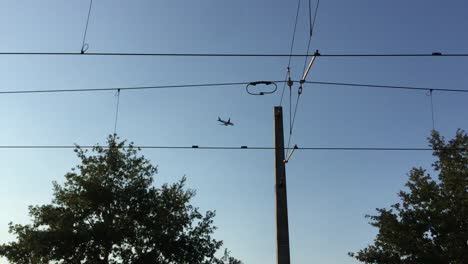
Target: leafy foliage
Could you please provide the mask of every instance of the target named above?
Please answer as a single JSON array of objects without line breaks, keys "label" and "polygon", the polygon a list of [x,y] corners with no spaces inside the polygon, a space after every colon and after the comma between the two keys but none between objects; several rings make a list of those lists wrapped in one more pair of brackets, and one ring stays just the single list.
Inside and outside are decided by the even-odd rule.
[{"label": "leafy foliage", "polygon": [[125,148],[125,141],[118,142],[116,135],[108,137],[108,146],[104,147],[97,145],[93,148],[91,154],[77,146],[75,151],[82,163],[65,175],[66,180],[63,185],[53,184],[54,199],[51,204],[29,207],[32,225],[10,225],[10,233],[16,235],[17,241],[0,246],[0,256],[5,256],[11,263],[77,263],[180,264],[241,264],[241,262],[229,256],[228,250],[220,260],[214,257],[216,251],[222,246],[222,242],[211,238],[215,228],[213,224],[214,212],[210,211],[203,214],[189,202],[196,193],[192,190],[185,190],[185,178],[172,185],[165,184],[159,188],[153,187],[153,177],[157,170],[144,156],[137,155],[139,150],[131,144]]},{"label": "leafy foliage", "polygon": [[402,202],[392,205],[390,209],[377,209],[377,215],[368,216],[371,220],[371,225],[378,228],[378,233],[373,244],[358,252],[349,254],[362,262],[385,264],[455,264],[468,263],[468,136],[464,131],[458,130],[454,139],[447,142],[435,130],[429,140],[433,150],[433,154],[437,159],[433,165],[434,170],[439,173],[438,180],[434,180],[423,168],[413,168],[409,174],[409,180],[406,184],[408,191],[402,191],[398,194]]}]

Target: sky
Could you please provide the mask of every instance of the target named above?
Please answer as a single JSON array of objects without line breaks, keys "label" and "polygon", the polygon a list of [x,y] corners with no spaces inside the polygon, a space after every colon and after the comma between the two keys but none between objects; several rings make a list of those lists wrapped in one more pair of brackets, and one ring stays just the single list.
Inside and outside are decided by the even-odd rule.
[{"label": "sky", "polygon": [[[287,175],[291,263],[357,264],[346,253],[360,249],[371,243],[376,233],[364,216],[398,201],[397,192],[404,187],[408,171],[414,166],[430,169],[433,158],[430,152],[411,152],[296,151],[286,168]],[[227,53],[289,53],[297,2],[293,0],[184,1],[178,0],[94,0],[87,36],[88,52]],[[154,184],[177,181],[186,174],[188,187],[198,190],[192,203],[204,210],[216,210],[216,238],[222,239],[233,255],[247,263],[275,263],[274,156],[272,150],[160,150],[143,150],[144,155],[160,167]],[[279,104],[281,87],[274,95],[249,96],[243,86],[127,91],[121,91],[117,131],[120,137],[141,145],[187,146],[273,146],[273,107]],[[46,56],[0,56],[0,90],[67,89],[283,80],[289,58],[230,58]],[[358,0],[321,0],[310,51],[318,49],[322,54],[353,53],[467,53],[468,2],[462,0],[438,1],[434,0],[392,1]],[[292,142],[300,147],[396,147],[425,148],[432,128],[430,98],[424,91],[386,90],[372,88],[338,87],[307,84],[304,88],[297,114]],[[41,94],[0,94],[0,145],[63,145],[104,143],[107,136],[113,132],[116,106],[115,92]],[[84,0],[14,0],[1,0],[0,5],[0,52],[80,52],[89,3]],[[371,83],[387,85],[409,85],[439,88],[468,89],[467,58],[446,57],[412,58],[340,58],[318,57],[309,75],[308,81]],[[63,182],[63,175],[79,162],[71,149],[0,149],[0,243],[14,239],[8,232],[8,222],[29,223],[27,207],[51,202],[53,181]],[[468,93],[433,92],[435,128],[449,139],[458,128],[467,129]],[[305,53],[308,39],[308,1],[302,0],[293,53]],[[291,65],[293,79],[300,79],[304,58],[293,58]],[[218,126],[217,116],[233,119],[234,127]],[[289,125],[289,94],[284,101],[285,127]]]}]

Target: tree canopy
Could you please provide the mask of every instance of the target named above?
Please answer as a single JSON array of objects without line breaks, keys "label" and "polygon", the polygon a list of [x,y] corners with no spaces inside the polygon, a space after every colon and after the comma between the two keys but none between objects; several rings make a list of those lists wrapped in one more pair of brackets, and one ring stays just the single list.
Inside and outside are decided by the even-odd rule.
[{"label": "tree canopy", "polygon": [[468,136],[464,131],[458,130],[454,139],[447,141],[434,130],[429,140],[436,160],[433,164],[433,168],[439,177],[435,178],[422,168],[413,168],[409,173],[409,179],[406,185],[407,189],[398,193],[401,202],[391,205],[389,209],[381,208],[377,210],[377,215],[367,216],[371,220],[370,224],[378,229],[378,234],[372,244],[356,253],[349,254],[364,263],[395,264],[457,264],[468,263]]},{"label": "tree canopy", "polygon": [[222,242],[211,237],[215,229],[213,222],[215,214],[212,210],[203,213],[189,203],[196,193],[185,187],[185,177],[174,184],[165,184],[158,188],[153,185],[153,177],[157,172],[157,167],[151,164],[131,142],[127,147],[125,141],[121,141],[114,135],[108,137],[108,145],[104,147],[97,145],[90,151],[77,147],[75,151],[81,163],[65,175],[64,184],[53,183],[53,199],[50,204],[29,207],[32,224],[24,225],[10,224],[10,232],[16,236],[16,241],[0,245],[0,256],[4,256],[12,263],[71,263],[77,263],[176,264],[242,264],[237,259],[230,257],[227,249],[221,258],[216,258],[215,253],[222,247]]}]

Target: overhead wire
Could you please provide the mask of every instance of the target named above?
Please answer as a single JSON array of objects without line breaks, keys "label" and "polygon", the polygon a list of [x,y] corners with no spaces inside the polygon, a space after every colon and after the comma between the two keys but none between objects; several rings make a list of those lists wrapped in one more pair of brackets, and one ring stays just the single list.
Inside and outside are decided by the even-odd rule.
[{"label": "overhead wire", "polygon": [[[119,90],[124,91],[141,90],[166,89],[193,88],[233,86],[245,86],[253,82],[226,82],[224,83],[216,83],[194,84],[163,85],[151,86],[136,86],[118,87],[96,88],[63,89],[26,90],[14,90],[0,91],[0,94],[23,94],[46,93],[84,92],[118,91]],[[396,90],[411,90],[430,91],[430,90],[442,92],[468,93],[468,89],[451,89],[431,87],[404,86],[390,85],[370,84],[358,83],[336,82],[310,81],[305,81],[304,84],[311,84],[331,86],[344,86],[358,88],[356,87],[367,88],[385,89]],[[283,83],[286,81],[270,81],[273,83]],[[297,80],[292,82],[298,82]],[[305,88],[309,88],[306,85]]]},{"label": "overhead wire", "polygon": [[89,46],[89,44],[85,43],[86,41],[86,39],[88,28],[91,12],[93,4],[93,0],[90,0],[90,2],[88,12],[85,29],[84,31],[82,43],[81,52],[79,53],[83,54],[88,50]]},{"label": "overhead wire", "polygon": [[116,93],[117,100],[116,105],[115,119],[114,126],[114,135],[116,135],[117,131],[117,126],[119,110],[120,96],[120,89],[118,89]]},{"label": "overhead wire", "polygon": [[[133,145],[131,146],[127,145],[119,148],[126,149],[131,147],[139,149],[166,149],[197,150],[201,149],[202,150],[274,150],[274,147],[269,147],[255,146],[251,147],[247,146],[200,146],[196,145],[188,146],[174,146],[152,145]],[[298,147],[296,146],[292,148],[283,148],[288,149],[314,151],[434,151],[434,148],[400,147]],[[0,149],[73,149],[77,148],[86,149],[91,149],[96,147],[100,147],[106,149],[110,146],[90,145],[15,145],[0,145]],[[448,150],[464,151],[468,151],[466,148],[457,148]]]},{"label": "overhead wire", "polygon": [[[296,13],[295,21],[293,31],[291,44],[290,49],[290,55],[288,61],[287,71],[285,79],[285,81],[287,81],[289,77],[290,80],[290,68],[292,56],[291,56],[293,51],[295,39],[296,32],[299,14],[300,8],[301,0],[298,0],[297,8]],[[283,86],[280,102],[280,104],[278,105],[282,106],[282,103],[286,86],[287,82],[285,82]]]},{"label": "overhead wire", "polygon": [[[289,88],[289,136],[292,132],[292,85],[290,85]],[[289,142],[287,146],[289,147]]]},{"label": "overhead wire", "polygon": [[[42,93],[53,93],[76,92],[88,92],[111,91],[115,91],[119,90],[123,91],[140,90],[165,89],[190,88],[212,87],[227,86],[234,86],[247,85],[252,82],[227,82],[225,83],[216,83],[194,84],[166,85],[148,86],[139,86],[119,87],[97,88],[91,88],[69,89],[56,89],[34,90],[20,90],[0,91],[0,94],[19,94]],[[272,83],[281,83],[285,81],[272,81]]]},{"label": "overhead wire", "polygon": [[[304,76],[302,81],[305,81],[307,60],[308,60],[310,48],[311,43],[313,36],[317,14],[319,8],[320,2],[320,0],[317,0],[314,14],[312,19],[312,5],[311,0],[309,0],[309,35],[306,53],[307,56],[305,57],[304,62],[303,70]],[[297,111],[301,95],[303,90],[301,82],[298,90],[294,113],[292,117],[292,121],[290,120],[290,128],[287,146],[289,149],[291,141],[297,112]],[[291,119],[291,106],[290,108],[290,117]],[[285,156],[292,156],[289,153]],[[291,92],[290,94],[290,103],[291,101]],[[312,58],[315,59],[315,56]],[[315,53],[318,54],[318,52]]]},{"label": "overhead wire", "polygon": [[431,114],[432,126],[432,130],[435,130],[435,126],[434,113],[433,96],[433,91],[432,88],[429,92],[430,100]]},{"label": "overhead wire", "polygon": [[[291,141],[291,140],[296,117],[296,115],[299,103],[300,93],[297,97],[294,112],[293,117],[291,122],[290,133],[288,139],[288,143],[287,145],[289,149]],[[302,90],[302,86],[298,88]],[[302,94],[302,91],[301,92]]]},{"label": "overhead wire", "polygon": [[335,86],[347,86],[352,87],[373,88],[390,89],[413,90],[429,91],[431,90],[435,91],[448,92],[454,92],[467,93],[468,91],[468,90],[464,89],[450,89],[442,88],[428,87],[406,86],[389,85],[369,84],[356,83],[338,82],[332,82],[312,81],[306,81],[303,83],[314,84],[324,85]]},{"label": "overhead wire", "polygon": [[[0,52],[0,56],[91,56],[134,56],[165,57],[291,57],[306,57],[311,55],[305,54],[293,54],[271,53],[143,53],[121,52],[89,52],[85,53],[77,52]],[[468,53],[439,54],[429,53],[386,53],[366,54],[338,53],[336,54],[320,54],[319,57],[468,57]]]},{"label": "overhead wire", "polygon": [[[131,53],[105,52],[85,53],[89,46],[86,41],[93,0],[90,0],[87,19],[80,53],[68,52],[0,52],[0,55],[29,55],[34,56],[38,55],[49,56],[147,56],[188,57],[289,57],[288,68],[289,69],[292,57],[305,57],[306,63],[309,56],[309,50],[319,4],[320,0],[317,0],[317,4],[312,21],[311,10],[311,4],[309,0],[309,18],[310,28],[308,46],[306,54],[292,54],[295,38],[299,10],[300,8],[300,0],[298,0],[298,4],[293,36],[291,44],[291,49],[289,54],[278,54],[219,53]],[[118,117],[120,94],[121,90],[165,89],[176,88],[247,85],[250,82],[238,82],[236,83],[221,83],[177,85],[106,88],[43,90],[0,91],[0,94],[50,93],[67,92],[88,92],[117,90],[117,99],[114,129],[114,133],[116,133]],[[313,84],[343,86],[358,87],[367,87],[391,89],[418,90],[430,91],[432,120],[433,128],[434,126],[433,91],[454,92],[468,92],[468,90],[416,87],[349,83],[327,82],[316,82],[306,81],[305,83]],[[437,52],[432,54],[418,53],[414,53],[404,54],[400,53],[388,54],[320,54],[319,57],[435,57],[468,57],[468,53],[448,54],[442,54]],[[288,142],[288,147],[283,149],[312,150],[351,151],[432,151],[432,148],[402,148],[380,147],[298,147],[290,148]],[[275,147],[254,147],[242,146],[238,147],[228,146],[165,146],[144,145],[133,147],[145,149],[195,149],[218,150],[271,150]],[[63,149],[76,148],[76,145],[18,145],[14,146],[0,145],[0,149]],[[291,120],[291,106],[290,109],[290,136],[292,133],[300,96],[298,93],[297,100],[292,121]],[[278,83],[284,82],[283,91],[281,97],[280,104],[281,106],[287,80],[285,81],[274,81]],[[92,148],[96,146],[86,145],[80,148]],[[124,146],[125,149],[130,146]]]},{"label": "overhead wire", "polygon": [[313,35],[318,10],[320,2],[320,0],[317,0],[317,3],[315,8],[315,12],[312,21],[312,15],[311,0],[309,0],[309,36],[306,53],[303,69],[303,72],[305,72],[310,50],[310,46]]}]

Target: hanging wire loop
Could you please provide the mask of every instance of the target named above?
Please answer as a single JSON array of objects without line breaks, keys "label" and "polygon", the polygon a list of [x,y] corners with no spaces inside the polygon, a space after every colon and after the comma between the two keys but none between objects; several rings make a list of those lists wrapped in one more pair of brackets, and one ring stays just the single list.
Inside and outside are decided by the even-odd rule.
[{"label": "hanging wire loop", "polygon": [[[251,83],[247,84],[246,89],[247,93],[251,95],[261,95],[272,94],[276,92],[277,90],[277,85],[275,82],[269,81],[258,81],[254,82],[249,82]],[[273,85],[274,87],[272,90],[266,91],[255,92],[251,91],[252,87],[258,85],[264,85],[268,86]]]},{"label": "hanging wire loop", "polygon": [[89,46],[90,45],[86,43],[86,40],[89,23],[91,12],[93,4],[93,0],[90,0],[90,1],[87,18],[86,20],[86,24],[83,36],[81,49],[80,53],[83,54],[88,50]]}]

